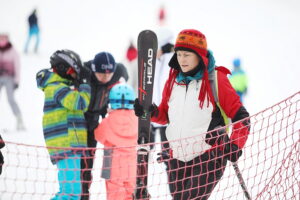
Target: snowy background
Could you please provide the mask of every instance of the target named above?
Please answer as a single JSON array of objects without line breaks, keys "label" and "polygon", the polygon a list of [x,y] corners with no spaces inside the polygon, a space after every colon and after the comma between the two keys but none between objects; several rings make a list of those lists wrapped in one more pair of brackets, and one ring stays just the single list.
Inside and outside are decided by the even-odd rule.
[{"label": "snowy background", "polygon": [[[146,29],[158,30],[159,26],[158,21],[158,12],[161,5],[165,6],[167,20],[164,25],[174,33],[174,40],[179,31],[186,28],[198,29],[206,35],[209,49],[213,51],[218,65],[222,65],[232,69],[232,59],[239,56],[242,60],[242,64],[249,77],[249,91],[246,97],[245,104],[250,114],[254,114],[282,100],[299,91],[299,82],[300,68],[298,59],[300,51],[300,1],[296,0],[212,0],[208,1],[198,0],[84,0],[0,0],[0,32],[9,33],[11,40],[21,55],[21,84],[15,94],[23,115],[26,131],[20,132],[15,132],[15,119],[7,102],[5,91],[0,92],[0,130],[7,129],[6,133],[1,132],[2,137],[7,141],[43,146],[42,125],[43,93],[36,87],[35,75],[40,69],[50,67],[49,59],[54,50],[66,48],[71,49],[79,53],[83,61],[91,60],[97,52],[109,50],[120,63],[125,57],[125,52],[130,40],[136,41],[137,36],[140,31]],[[41,41],[38,54],[31,53],[24,54],[23,50],[27,35],[27,18],[34,8],[37,8],[41,33]]]}]

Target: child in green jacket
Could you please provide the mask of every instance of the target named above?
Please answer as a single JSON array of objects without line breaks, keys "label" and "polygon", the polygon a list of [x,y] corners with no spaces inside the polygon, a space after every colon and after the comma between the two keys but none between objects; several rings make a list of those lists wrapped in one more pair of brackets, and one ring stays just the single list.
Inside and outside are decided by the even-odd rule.
[{"label": "child in green jacket", "polygon": [[58,169],[59,191],[52,200],[61,199],[80,199],[81,190],[80,177],[80,162],[83,148],[87,147],[87,134],[85,121],[83,113],[87,110],[90,99],[90,86],[84,82],[82,64],[79,55],[70,50],[58,50],[51,56],[50,61],[52,70],[48,69],[44,69],[37,73],[37,86],[44,92],[45,98],[44,106],[43,127],[44,137],[50,156],[52,163],[57,165]]}]

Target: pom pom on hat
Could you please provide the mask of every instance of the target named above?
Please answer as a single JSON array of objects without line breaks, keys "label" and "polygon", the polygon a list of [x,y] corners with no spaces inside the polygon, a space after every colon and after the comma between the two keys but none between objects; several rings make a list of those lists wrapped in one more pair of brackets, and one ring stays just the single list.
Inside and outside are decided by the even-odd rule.
[{"label": "pom pom on hat", "polygon": [[101,52],[97,54],[96,54],[92,63],[92,70],[93,72],[104,73],[111,73],[115,71],[116,67],[115,59],[114,58],[110,53],[106,52]]}]

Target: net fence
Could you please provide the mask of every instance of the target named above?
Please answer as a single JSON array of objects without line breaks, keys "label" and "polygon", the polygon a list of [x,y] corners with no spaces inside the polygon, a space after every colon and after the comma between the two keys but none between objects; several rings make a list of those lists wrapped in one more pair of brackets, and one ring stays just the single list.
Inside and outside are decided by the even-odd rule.
[{"label": "net fence", "polygon": [[[178,143],[182,149],[195,149],[195,156],[188,164],[172,159],[172,154],[165,143],[159,142],[151,144],[155,147],[150,150],[148,162],[148,182],[147,189],[151,199],[192,199],[193,193],[197,193],[199,199],[248,199],[245,194],[248,193],[251,199],[276,199],[280,200],[287,199],[300,199],[300,91],[288,98],[250,117],[251,124],[251,130],[242,155],[236,163],[232,163],[225,158],[223,154],[210,154],[206,157],[199,156],[196,147],[201,135],[191,138],[185,138],[180,141],[169,141]],[[47,148],[43,146],[29,145],[5,141],[5,147],[1,149],[5,161],[0,178],[0,200],[13,199],[19,200],[24,199],[52,199],[59,190],[59,181],[64,181],[66,187],[74,188],[81,184],[81,179],[72,174],[80,174],[80,167],[76,162],[80,157],[76,153],[80,149],[75,149],[74,154],[68,162],[62,163],[62,172],[59,179],[58,166],[51,163]],[[94,166],[91,170],[93,178],[90,184],[90,199],[131,199],[132,195],[136,190],[136,172],[138,167],[136,151],[139,147],[121,147],[108,149],[99,144],[96,149],[91,149],[94,153]],[[78,199],[81,194],[74,190],[73,195],[60,194],[68,199]],[[243,188],[239,175],[243,178],[245,188]],[[83,155],[87,158],[91,156],[87,154]],[[234,167],[238,167],[238,174]]]}]

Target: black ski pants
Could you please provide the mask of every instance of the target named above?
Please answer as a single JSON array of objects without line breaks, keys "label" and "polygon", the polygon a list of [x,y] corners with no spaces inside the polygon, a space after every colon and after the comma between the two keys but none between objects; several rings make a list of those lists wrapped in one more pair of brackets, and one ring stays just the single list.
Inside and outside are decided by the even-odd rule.
[{"label": "black ski pants", "polygon": [[170,192],[174,200],[187,200],[191,199],[196,200],[207,200],[218,182],[221,178],[224,172],[226,166],[227,160],[221,158],[223,156],[217,157],[215,153],[209,153],[207,152],[199,156],[188,162],[183,162],[179,160],[175,159],[171,159],[169,162],[167,171],[169,184],[170,188]]},{"label": "black ski pants", "polygon": [[88,200],[89,198],[89,189],[92,182],[92,172],[95,154],[95,150],[97,145],[97,142],[94,137],[94,130],[88,130],[88,136],[87,145],[89,149],[85,150],[81,159],[81,179],[82,193],[81,200]]}]

